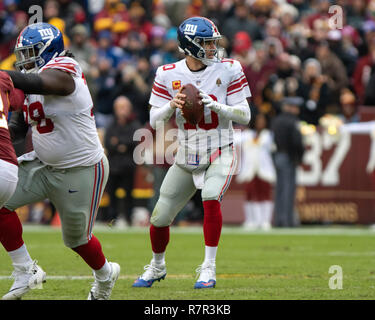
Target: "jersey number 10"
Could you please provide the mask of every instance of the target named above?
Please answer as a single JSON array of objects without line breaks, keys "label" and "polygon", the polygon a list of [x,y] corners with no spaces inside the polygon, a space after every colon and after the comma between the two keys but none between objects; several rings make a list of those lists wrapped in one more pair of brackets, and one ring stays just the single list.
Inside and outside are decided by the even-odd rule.
[{"label": "jersey number 10", "polygon": [[[218,114],[215,112],[211,111],[211,123],[206,123],[205,120],[205,116],[203,116],[199,123],[197,125],[193,125],[189,123],[186,122],[184,125],[184,129],[187,130],[197,129],[197,126],[202,129],[204,130],[208,130],[217,128],[219,122],[218,119]],[[211,94],[209,96],[216,101],[217,101],[217,97]]]}]

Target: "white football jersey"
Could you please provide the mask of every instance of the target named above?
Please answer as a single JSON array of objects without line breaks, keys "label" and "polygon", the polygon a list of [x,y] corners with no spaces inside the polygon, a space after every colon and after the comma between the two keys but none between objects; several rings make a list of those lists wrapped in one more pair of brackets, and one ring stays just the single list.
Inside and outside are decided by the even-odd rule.
[{"label": "white football jersey", "polygon": [[32,141],[34,149],[39,159],[46,164],[58,168],[67,168],[79,166],[89,166],[99,162],[104,155],[104,151],[99,139],[95,123],[93,112],[93,102],[83,74],[79,65],[74,59],[67,57],[57,57],[48,62],[39,72],[51,68],[69,72],[73,77],[75,84],[75,88],[74,92],[66,96],[48,95],[26,95],[24,110],[24,117],[26,122],[32,126]]},{"label": "white football jersey", "polygon": [[[193,72],[187,67],[185,58],[175,63],[161,66],[157,70],[151,95],[149,102],[153,107],[162,107],[175,96],[181,86],[191,83],[196,87],[209,95],[215,100],[222,104],[233,106],[242,102],[251,95],[248,83],[242,69],[241,65],[238,61],[230,59],[223,59],[221,63],[215,63],[201,71]],[[232,121],[222,117],[208,108],[204,108],[204,116],[200,122],[195,126],[188,123],[181,114],[180,109],[176,108],[176,120],[178,127],[183,134],[178,137],[180,145],[188,147],[195,150],[201,150],[214,149],[218,147],[223,147],[233,142],[233,132]]]}]

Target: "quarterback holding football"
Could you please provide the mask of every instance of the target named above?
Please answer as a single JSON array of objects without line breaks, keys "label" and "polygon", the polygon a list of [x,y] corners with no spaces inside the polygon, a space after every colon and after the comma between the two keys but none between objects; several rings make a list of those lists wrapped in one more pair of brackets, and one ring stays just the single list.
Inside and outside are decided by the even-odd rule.
[{"label": "quarterback holding football", "polygon": [[[247,100],[251,95],[248,83],[239,62],[231,59],[222,59],[222,50],[218,44],[221,36],[213,21],[203,17],[192,17],[182,22],[177,31],[179,47],[185,54],[185,58],[175,63],[161,66],[157,69],[150,100],[150,123],[153,128],[170,119],[175,114],[179,132],[178,140],[179,144],[174,164],[169,169],[163,181],[160,191],[160,196],[151,216],[150,236],[153,255],[150,263],[144,267],[145,272],[133,283],[133,287],[151,287],[154,282],[165,278],[166,274],[165,252],[169,239],[169,227],[176,216],[198,189],[202,189],[202,198],[204,210],[203,230],[205,243],[205,255],[204,260],[197,270],[198,276],[194,288],[213,288],[216,284],[216,255],[222,227],[221,201],[229,185],[236,166],[235,150],[233,144],[233,121],[245,125],[250,122],[250,109]],[[189,118],[184,112],[187,96],[183,91],[184,86],[190,84],[199,89],[199,99],[204,106],[202,116],[192,114],[189,108]],[[186,118],[201,119],[196,123],[187,120]],[[198,101],[188,101],[194,104]]]}]

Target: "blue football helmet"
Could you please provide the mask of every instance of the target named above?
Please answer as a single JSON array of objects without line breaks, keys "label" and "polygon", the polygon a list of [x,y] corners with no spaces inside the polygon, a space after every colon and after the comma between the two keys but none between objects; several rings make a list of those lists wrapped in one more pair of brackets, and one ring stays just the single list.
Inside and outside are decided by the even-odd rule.
[{"label": "blue football helmet", "polygon": [[27,26],[22,30],[17,39],[15,49],[15,53],[17,62],[15,64],[16,69],[23,72],[28,73],[36,72],[52,59],[61,54],[64,50],[63,36],[59,29],[52,25],[47,23],[36,23]]},{"label": "blue football helmet", "polygon": [[[193,17],[187,19],[181,23],[177,31],[179,47],[185,54],[193,57],[201,61],[206,65],[210,65],[215,62],[220,62],[223,55],[223,49],[218,47],[218,40],[222,38],[222,37],[214,23],[209,19],[202,17]],[[209,48],[205,47],[205,41],[213,41],[214,47]]]}]

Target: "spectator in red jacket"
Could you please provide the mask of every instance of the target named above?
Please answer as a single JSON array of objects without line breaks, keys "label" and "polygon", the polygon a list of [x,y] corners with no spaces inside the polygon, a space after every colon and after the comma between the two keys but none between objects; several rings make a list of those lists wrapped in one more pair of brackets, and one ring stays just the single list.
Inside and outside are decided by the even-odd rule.
[{"label": "spectator in red jacket", "polygon": [[369,53],[365,56],[359,59],[356,65],[352,80],[355,92],[358,98],[358,103],[362,105],[364,101],[365,89],[370,77],[372,67],[375,63],[375,41],[369,47]]}]

